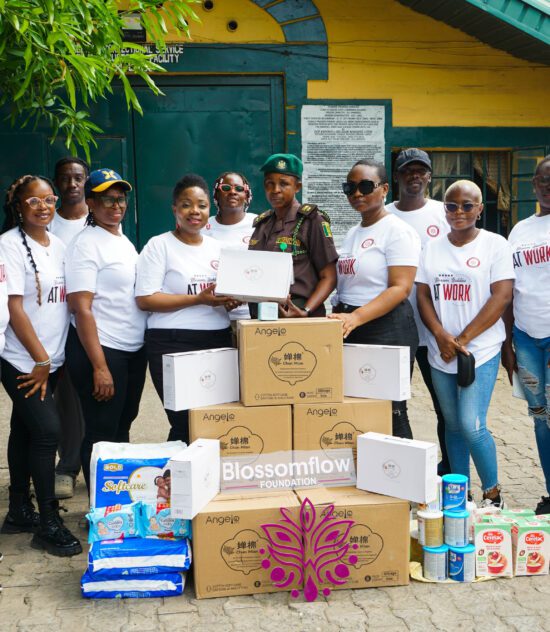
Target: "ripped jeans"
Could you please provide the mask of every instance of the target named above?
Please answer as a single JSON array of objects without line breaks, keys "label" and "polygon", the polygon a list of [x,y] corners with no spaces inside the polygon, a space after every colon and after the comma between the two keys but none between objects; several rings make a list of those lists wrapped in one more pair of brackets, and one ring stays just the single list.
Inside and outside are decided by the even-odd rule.
[{"label": "ripped jeans", "polygon": [[487,491],[498,484],[498,475],[497,458],[495,442],[486,424],[486,418],[499,367],[500,352],[497,355],[476,368],[475,381],[469,387],[458,387],[456,374],[447,373],[431,367],[433,384],[445,421],[445,440],[452,473],[461,474],[470,477],[470,454],[480,477],[483,491]]},{"label": "ripped jeans", "polygon": [[550,496],[550,337],[536,339],[514,326],[513,333],[513,340],[518,366],[518,375],[523,387],[528,406],[528,413],[534,419],[535,434],[541,465],[544,473],[547,490]]}]

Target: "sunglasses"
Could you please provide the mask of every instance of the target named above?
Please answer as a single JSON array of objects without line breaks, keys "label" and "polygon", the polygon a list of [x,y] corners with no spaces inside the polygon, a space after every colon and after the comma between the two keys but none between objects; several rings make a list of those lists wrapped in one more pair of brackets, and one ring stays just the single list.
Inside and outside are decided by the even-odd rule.
[{"label": "sunglasses", "polygon": [[53,195],[49,195],[44,198],[35,197],[31,197],[25,200],[31,209],[35,210],[39,208],[44,204],[47,206],[54,206],[58,199],[58,196]]},{"label": "sunglasses", "polygon": [[538,175],[534,177],[534,181],[538,184],[544,186],[550,184],[550,175]]},{"label": "sunglasses", "polygon": [[232,190],[233,189],[237,192],[241,193],[245,191],[245,187],[242,185],[223,184],[219,186],[220,190],[224,192],[228,192]]},{"label": "sunglasses", "polygon": [[478,207],[482,203],[477,203],[467,202],[462,205],[450,202],[444,202],[444,206],[447,211],[451,213],[455,213],[458,209],[462,209],[466,213],[471,212],[474,208]]},{"label": "sunglasses", "polygon": [[347,197],[352,196],[358,189],[361,194],[366,195],[370,194],[383,183],[379,182],[376,183],[368,179],[364,179],[357,183],[348,181],[342,183],[342,190]]},{"label": "sunglasses", "polygon": [[103,204],[107,208],[113,208],[117,203],[120,208],[125,208],[127,205],[127,200],[125,196],[99,196],[99,198]]}]

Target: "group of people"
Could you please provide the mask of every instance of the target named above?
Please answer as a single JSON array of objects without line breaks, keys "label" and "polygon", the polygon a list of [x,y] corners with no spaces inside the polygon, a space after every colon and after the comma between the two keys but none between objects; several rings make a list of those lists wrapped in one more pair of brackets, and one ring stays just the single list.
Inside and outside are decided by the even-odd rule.
[{"label": "group of people", "polygon": [[[262,166],[265,194],[271,209],[257,216],[248,211],[253,194],[244,174],[224,172],[215,181],[212,194],[216,213],[210,217],[210,187],[200,175],[186,174],[175,184],[172,195],[173,230],[151,238],[139,254],[120,228],[133,186],[110,168],[92,171],[77,157],[58,161],[53,182],[44,176],[26,175],[14,181],[6,194],[4,230],[0,240],[0,348],[2,384],[13,403],[8,450],[10,480],[9,509],[2,526],[2,533],[33,532],[31,546],[62,556],[80,553],[81,545],[60,518],[58,499],[70,496],[81,466],[88,488],[90,459],[95,441],[127,442],[138,411],[148,365],[158,397],[163,398],[162,354],[232,346],[232,321],[256,316],[257,308],[216,294],[216,268],[222,246],[291,253],[294,265],[294,280],[287,301],[279,306],[280,318],[326,316],[326,300],[332,295],[332,318],[341,320],[344,340],[355,343],[409,346],[411,373],[416,358],[433,402],[441,451],[440,473],[454,472],[469,475],[470,455],[480,476],[484,503],[502,506],[494,439],[487,427],[487,412],[501,357],[511,379],[515,370],[524,388],[550,495],[550,282],[550,194],[550,155],[538,165],[533,181],[540,212],[515,225],[509,240],[475,226],[483,211],[482,193],[474,182],[460,180],[449,186],[442,203],[426,198],[432,170],[429,154],[415,148],[402,151],[396,159],[394,176],[400,199],[386,206],[389,183],[383,164],[361,159],[351,169],[341,187],[359,221],[346,235],[339,254],[334,244],[329,216],[314,204],[298,202],[303,165],[294,154],[271,155]],[[167,411],[170,439],[189,440],[188,411]],[[392,402],[393,434],[412,438],[406,402]],[[543,497],[536,511],[550,513],[550,497]],[[464,357],[469,359],[468,383],[461,374]],[[39,508],[37,513],[30,494],[31,479]]]}]

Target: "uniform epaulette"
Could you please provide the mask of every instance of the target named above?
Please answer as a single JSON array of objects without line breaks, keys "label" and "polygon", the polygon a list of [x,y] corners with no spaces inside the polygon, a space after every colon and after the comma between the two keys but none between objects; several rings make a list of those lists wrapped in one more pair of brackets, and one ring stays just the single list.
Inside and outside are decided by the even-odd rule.
[{"label": "uniform epaulette", "polygon": [[301,214],[307,216],[314,212],[314,211],[319,210],[316,204],[303,204],[297,212]]},{"label": "uniform epaulette", "polygon": [[264,212],[257,216],[256,217],[253,222],[253,227],[257,226],[262,222],[269,217],[273,215],[274,212],[271,208],[270,210]]}]

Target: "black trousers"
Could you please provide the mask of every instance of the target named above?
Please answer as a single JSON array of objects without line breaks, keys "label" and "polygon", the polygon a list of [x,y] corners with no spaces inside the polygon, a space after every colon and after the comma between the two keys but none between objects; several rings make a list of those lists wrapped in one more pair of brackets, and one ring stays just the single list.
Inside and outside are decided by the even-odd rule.
[{"label": "black trousers", "polygon": [[39,391],[29,398],[24,398],[29,389],[16,389],[20,382],[17,378],[22,372],[6,361],[1,360],[1,381],[13,404],[10,422],[10,433],[8,441],[8,464],[10,476],[10,491],[16,494],[27,494],[32,479],[40,511],[49,508],[55,499],[55,467],[56,453],[60,432],[60,421],[52,394],[57,382],[57,372],[50,373],[45,400],[41,401]]},{"label": "black trousers", "polygon": [[416,353],[416,359],[418,364],[425,384],[430,394],[436,415],[437,421],[437,433],[442,457],[438,468],[443,474],[450,473],[451,469],[446,447],[445,438],[445,422],[433,384],[431,374],[431,368],[428,361],[428,350],[426,346],[419,346]]},{"label": "black trousers", "polygon": [[85,431],[81,449],[81,459],[84,476],[89,490],[90,460],[94,443],[101,441],[120,442],[129,442],[130,426],[139,413],[139,405],[145,381],[147,361],[144,347],[132,353],[102,346],[108,368],[113,378],[115,392],[113,398],[107,401],[97,401],[93,396],[93,368],[73,326],[70,326],[66,348],[66,369],[70,372],[71,378],[79,396],[85,421]]},{"label": "black trousers", "polygon": [[[351,332],[345,342],[356,344],[368,344],[410,346],[410,370],[412,375],[416,351],[418,346],[418,333],[411,305],[407,299],[401,303],[389,313],[379,318],[362,325]],[[394,436],[413,439],[408,416],[407,405],[406,401],[392,401],[392,431]],[[351,313],[358,307],[340,303],[334,310],[335,314],[340,312]]]},{"label": "black trousers", "polygon": [[[163,401],[163,377],[162,358],[163,354],[204,350],[225,347],[233,347],[232,340],[231,327],[226,329],[216,330],[151,329],[147,330],[145,335],[147,355],[149,363],[150,374],[159,398]],[[178,411],[165,410],[171,427],[167,440],[179,440],[189,443],[189,419],[188,410]]]}]

